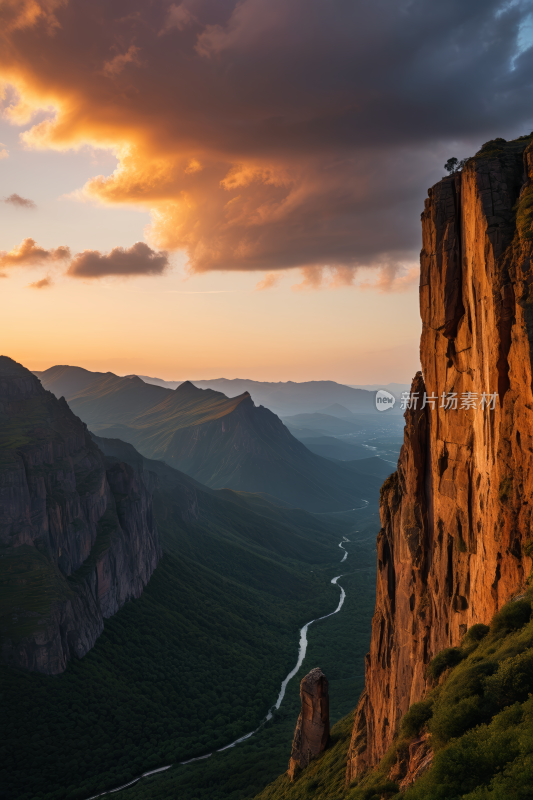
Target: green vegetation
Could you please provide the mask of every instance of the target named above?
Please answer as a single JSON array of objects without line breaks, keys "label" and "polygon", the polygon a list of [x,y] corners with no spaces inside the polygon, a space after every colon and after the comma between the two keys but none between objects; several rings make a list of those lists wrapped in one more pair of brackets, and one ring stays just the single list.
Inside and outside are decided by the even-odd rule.
[{"label": "green vegetation", "polygon": [[[279,775],[286,771],[297,717],[300,711],[299,682],[312,667],[319,665],[329,678],[330,710],[332,722],[344,717],[353,706],[364,685],[364,655],[369,645],[368,615],[372,613],[373,602],[374,569],[346,575],[341,581],[347,592],[346,605],[339,614],[315,624],[309,628],[307,656],[299,672],[290,682],[285,700],[273,719],[249,740],[228,751],[215,754],[207,760],[185,766],[179,766],[156,777],[143,779],[138,785],[117,796],[126,800],[166,800],[171,797],[178,797],[182,800],[248,800]],[[344,733],[348,738],[331,763],[331,750],[325,752],[331,768],[327,779],[346,767],[346,753],[351,731],[344,720]],[[373,555],[370,548],[359,554],[363,562],[373,560]],[[344,780],[344,771],[335,778],[340,787]],[[339,730],[333,727],[333,739],[335,743]],[[313,788],[311,778],[309,792]]]},{"label": "green vegetation", "polygon": [[433,703],[432,698],[412,704],[407,712],[402,719],[400,729],[402,734],[409,738],[416,736],[418,732],[431,717],[433,713]]},{"label": "green vegetation", "polygon": [[17,548],[0,548],[0,630],[3,636],[17,642],[22,638],[31,635],[38,625],[46,631],[46,624],[51,618],[52,605],[56,602],[65,601],[73,596],[67,580],[55,565],[46,556],[34,547],[27,545],[23,545]]},{"label": "green vegetation", "polygon": [[[364,655],[368,647],[368,623],[374,603],[374,537],[377,525],[376,507],[349,515],[318,516],[273,504],[261,496],[226,491],[212,492],[161,463],[144,460],[144,466],[158,474],[155,510],[165,555],[140,599],[129,603],[105,624],[104,633],[83,660],[71,662],[64,674],[53,678],[1,668],[1,698],[4,715],[0,783],[8,800],[79,800],[128,781],[145,771],[198,756],[224,746],[257,727],[277,697],[281,681],[296,662],[299,626],[336,608],[340,591],[329,582],[341,572],[338,544],[344,534],[350,538],[354,518],[365,520],[355,538],[365,542],[353,546],[359,560],[354,572],[341,580],[349,594],[343,612],[310,628],[308,656],[300,672],[291,683],[282,708],[252,740],[208,759],[146,779],[128,791],[128,797],[167,798],[175,789],[181,798],[236,798],[251,797],[285,768],[299,707],[298,682],[311,667],[320,664],[332,682],[332,716],[344,716],[363,687]],[[108,441],[107,455],[138,462],[142,458],[127,444]],[[97,541],[113,534],[114,518],[103,518]]]},{"label": "green vegetation", "polygon": [[[14,798],[32,798],[46,786],[46,798],[83,797],[127,780],[147,769],[201,755],[212,747],[221,747],[256,727],[277,695],[281,681],[294,662],[298,627],[309,614],[319,614],[336,603],[337,593],[324,579],[295,574],[297,586],[289,584],[284,594],[280,584],[277,597],[266,590],[246,588],[186,559],[165,556],[140,600],[127,604],[120,613],[106,623],[105,632],[85,659],[72,662],[64,674],[55,678],[2,670],[2,702],[6,740],[1,761],[6,768],[0,780]],[[34,753],[34,742],[39,741],[39,754]]]},{"label": "green vegetation", "polygon": [[[292,786],[284,775],[258,795],[257,800],[303,800],[310,795],[317,800],[381,800],[505,800],[531,797],[533,777],[533,621],[531,617],[532,590],[524,596],[508,603],[494,617],[490,626],[478,624],[468,630],[460,648],[450,648],[438,654],[430,664],[429,673],[436,678],[450,670],[424,701],[413,704],[402,720],[397,738],[378,768],[361,776],[346,787],[344,779],[350,732],[349,718],[337,727],[338,735],[333,747],[310,765]],[[430,732],[434,758],[431,768],[403,793],[388,775],[398,756],[405,757],[409,741],[423,731]]]},{"label": "green vegetation", "polygon": [[427,672],[430,677],[435,680],[441,675],[444,670],[457,664],[462,660],[463,655],[460,649],[455,647],[445,649],[440,652],[433,658],[428,667]]}]

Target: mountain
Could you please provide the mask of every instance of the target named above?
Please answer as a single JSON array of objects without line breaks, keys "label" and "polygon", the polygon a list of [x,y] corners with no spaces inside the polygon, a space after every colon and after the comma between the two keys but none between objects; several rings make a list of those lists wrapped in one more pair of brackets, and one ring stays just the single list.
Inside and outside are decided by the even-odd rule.
[{"label": "mountain", "polygon": [[[272,503],[263,496],[208,488],[161,462],[143,458],[130,444],[96,436],[92,444],[105,456],[110,470],[120,465],[152,477],[154,517],[164,553],[143,594],[105,622],[104,632],[83,659],[73,659],[58,679],[0,665],[0,681],[4,692],[2,712],[3,740],[2,791],[7,800],[30,800],[45,787],[49,800],[86,798],[128,782],[143,772],[204,755],[214,748],[222,748],[258,727],[278,696],[280,684],[296,661],[300,626],[337,606],[340,590],[330,582],[340,563],[339,543],[354,525],[339,515],[316,515]],[[184,767],[162,774],[186,784],[164,796],[197,797],[207,771],[207,784],[200,795],[208,800],[214,797],[213,778],[235,784],[240,795],[244,784],[257,790],[278,773],[279,714],[267,730],[276,748],[267,747],[241,767],[225,767],[224,755],[199,763],[200,771]],[[374,579],[372,568],[353,587],[362,597],[352,614],[357,618],[368,616]],[[342,651],[355,649],[359,672],[367,645],[367,636],[352,632]],[[359,564],[368,568],[372,543],[359,550]],[[224,754],[240,757],[237,747]]]},{"label": "mountain", "polygon": [[[173,391],[144,383],[139,377],[122,378],[106,373],[93,381],[84,389],[69,397],[69,405],[89,426],[94,432],[110,438],[119,438],[132,444],[148,458],[160,459],[212,488],[229,488],[241,491],[266,493],[290,504],[314,511],[337,511],[352,508],[378,490],[374,476],[357,475],[312,453],[298,441],[272,412],[263,407],[256,407],[248,393],[230,399],[217,391],[199,389],[187,381]],[[331,416],[334,423],[349,425]]]},{"label": "mountain", "polygon": [[422,370],[415,375],[410,391],[417,398],[449,396],[449,407],[418,403],[406,411],[404,438],[397,469],[382,485],[380,506],[381,528],[377,541],[378,580],[370,650],[365,664],[365,687],[353,715],[333,729],[333,746],[304,771],[292,788],[286,774],[259,794],[260,800],[294,800],[310,792],[318,800],[346,794],[351,800],[382,798],[469,800],[531,795],[533,692],[533,618],[531,506],[533,495],[533,300],[533,134],[508,142],[501,138],[486,143],[461,171],[446,177],[429,190],[422,216],[423,247],[421,253],[420,304],[423,327],[420,347]]},{"label": "mountain", "polygon": [[140,596],[159,560],[161,553],[157,528],[152,515],[152,477],[140,467],[136,469],[119,461],[109,464],[88,433],[85,425],[72,413],[65,401],[44,390],[35,376],[19,364],[4,356],[0,357],[0,535],[1,627],[2,658],[11,665],[51,674],[63,672],[69,659],[87,654],[103,630],[103,621],[117,612],[128,599]]},{"label": "mountain", "polygon": [[[417,374],[411,390],[419,395],[454,391],[459,398],[469,391],[477,408],[449,410],[427,407],[407,411],[405,439],[396,476],[383,487],[381,511],[383,530],[378,541],[378,558],[384,569],[380,573],[365,696],[358,708],[355,726],[363,737],[368,732],[368,745],[350,753],[349,770],[353,777],[368,765],[376,765],[390,744],[398,723],[411,703],[424,697],[427,663],[443,648],[459,645],[468,627],[488,621],[514,593],[519,591],[531,570],[529,508],[532,485],[533,450],[529,450],[533,421],[531,311],[527,287],[531,281],[531,213],[533,166],[533,145],[522,139],[515,142],[497,141],[483,148],[461,173],[442,180],[431,189],[422,215],[423,245],[421,256],[422,373]],[[479,408],[483,392],[496,395],[494,411]],[[384,684],[391,688],[387,697],[381,692]],[[391,602],[391,596],[406,601]]]},{"label": "mountain", "polygon": [[36,371],[32,373],[38,377],[45,389],[52,392],[57,398],[64,397],[68,400],[71,396],[84,389],[95,380],[111,373],[92,372],[76,366],[60,365],[56,365],[44,371]]},{"label": "mountain", "polygon": [[[335,403],[343,404],[352,411],[362,413],[375,412],[374,393],[356,389],[332,381],[282,382],[266,382],[243,379],[229,379],[221,378],[212,380],[194,380],[193,384],[199,388],[215,390],[231,397],[247,392],[253,396],[257,403],[265,406],[279,415],[284,415],[309,411],[314,411],[318,408]],[[162,383],[157,379],[142,378],[148,381],[157,381],[158,385]],[[175,382],[164,383],[172,388],[176,386]]]},{"label": "mountain", "polygon": [[[281,416],[315,411],[330,406],[343,406],[349,414],[353,413],[376,414],[374,390],[348,386],[331,381],[285,382],[265,382],[242,379],[229,379],[221,378],[212,380],[195,380],[191,382],[198,388],[214,390],[232,398],[247,392],[254,397],[255,401]],[[59,396],[64,396],[68,401],[73,395],[89,386],[94,380],[110,373],[92,373],[82,368],[57,365],[41,372],[35,372],[45,387]],[[169,381],[142,375],[128,375],[127,378],[139,378],[146,384],[173,390],[186,381]],[[389,389],[399,398],[397,389]],[[398,406],[391,413],[398,414]]]}]

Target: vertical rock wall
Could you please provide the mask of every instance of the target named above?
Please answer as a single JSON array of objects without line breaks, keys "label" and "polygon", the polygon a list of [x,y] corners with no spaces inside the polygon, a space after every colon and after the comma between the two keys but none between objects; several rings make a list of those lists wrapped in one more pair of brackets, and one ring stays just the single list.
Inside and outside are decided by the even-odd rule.
[{"label": "vertical rock wall", "polygon": [[[522,585],[532,566],[528,545],[532,540],[531,517],[533,502],[533,395],[532,391],[533,275],[531,260],[533,249],[533,144],[528,139],[507,143],[500,139],[486,144],[460,173],[444,179],[431,189],[422,215],[423,245],[421,256],[420,305],[423,327],[420,352],[423,372],[416,375],[411,391],[419,395],[417,407],[407,410],[405,436],[396,474],[382,488],[376,608],[372,623],[371,649],[366,662],[366,689],[358,705],[348,761],[347,780],[379,761],[390,745],[400,719],[412,703],[421,699],[426,691],[425,670],[432,657],[443,648],[459,644],[468,626],[487,621]],[[483,394],[496,395],[494,410],[479,408]],[[457,409],[443,407],[442,394],[456,394]],[[461,408],[467,392],[478,408]],[[424,392],[438,400],[421,408]]]},{"label": "vertical rock wall", "polygon": [[329,690],[327,678],[320,668],[314,668],[302,680],[300,685],[301,711],[297,721],[289,764],[288,773],[291,780],[295,778],[298,772],[308,766],[311,760],[325,750],[328,744],[330,731],[329,716]]},{"label": "vertical rock wall", "polygon": [[107,462],[82,422],[70,410],[64,399],[59,400],[44,390],[36,377],[13,360],[0,356],[0,589],[0,639],[3,659],[11,665],[50,674],[61,673],[72,656],[82,657],[94,644],[103,629],[103,619],[114,615],[128,599],[139,597],[162,555],[152,511],[152,491],[150,475],[123,463]]}]

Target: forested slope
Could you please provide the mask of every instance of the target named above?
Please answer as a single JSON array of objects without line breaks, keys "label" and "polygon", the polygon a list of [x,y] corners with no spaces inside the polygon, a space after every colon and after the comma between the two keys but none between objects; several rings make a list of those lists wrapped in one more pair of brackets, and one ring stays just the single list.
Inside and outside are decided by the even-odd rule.
[{"label": "forested slope", "polygon": [[[8,800],[29,800],[41,793],[49,800],[84,797],[117,785],[147,769],[201,755],[210,748],[223,746],[257,726],[276,697],[282,679],[293,665],[299,625],[337,604],[338,590],[330,584],[331,565],[339,560],[337,545],[348,525],[332,517],[327,522],[301,511],[273,505],[263,498],[209,490],[165,465],[144,461],[144,467],[158,476],[153,506],[165,555],[141,598],[128,604],[106,626],[94,649],[82,659],[70,663],[64,674],[53,679],[2,668],[2,700],[5,714],[2,785]],[[98,440],[109,457],[137,466],[141,458],[128,444]]]}]

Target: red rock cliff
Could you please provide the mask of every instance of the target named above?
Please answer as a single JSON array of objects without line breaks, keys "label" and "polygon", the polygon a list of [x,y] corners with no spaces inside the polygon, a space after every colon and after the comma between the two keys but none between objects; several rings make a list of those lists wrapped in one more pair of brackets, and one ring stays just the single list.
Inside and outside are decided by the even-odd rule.
[{"label": "red rock cliff", "polygon": [[325,750],[328,744],[330,731],[329,718],[329,693],[328,680],[320,668],[313,668],[302,680],[300,685],[301,711],[296,726],[288,771],[289,775],[292,781],[300,770],[306,768],[311,760]]},{"label": "red rock cliff", "polygon": [[[417,409],[407,409],[405,436],[396,474],[382,488],[376,607],[372,623],[371,649],[366,662],[366,689],[358,704],[348,762],[347,780],[379,761],[390,745],[400,719],[412,703],[424,697],[426,665],[440,649],[458,644],[468,627],[477,622],[486,623],[524,581],[533,563],[523,548],[531,539],[531,514],[533,506],[533,403],[532,380],[533,326],[533,230],[533,147],[530,137],[508,143],[498,139],[486,144],[461,172],[444,179],[431,189],[422,215],[423,247],[421,254],[420,304],[423,327],[420,352],[423,372],[416,375],[411,390],[419,395]],[[442,408],[442,393],[456,393],[458,410]],[[496,395],[494,410],[479,409],[483,393]],[[478,408],[460,408],[468,391]],[[437,402],[421,408],[424,393],[438,397]]]}]

